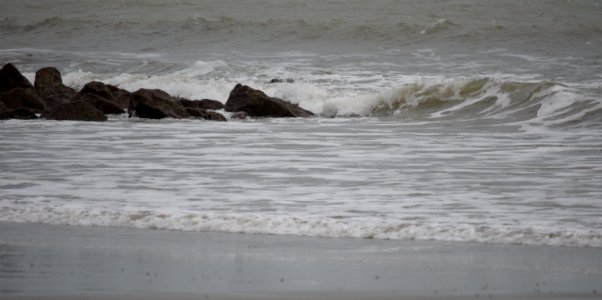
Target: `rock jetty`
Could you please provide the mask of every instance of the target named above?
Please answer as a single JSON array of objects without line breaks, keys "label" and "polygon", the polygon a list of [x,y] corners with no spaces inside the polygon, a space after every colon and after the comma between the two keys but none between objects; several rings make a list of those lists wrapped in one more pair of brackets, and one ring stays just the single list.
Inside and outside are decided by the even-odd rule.
[{"label": "rock jetty", "polygon": [[286,100],[268,96],[263,92],[238,83],[231,92],[225,104],[219,101],[210,99],[192,100],[173,96],[160,89],[146,88],[133,92],[126,91],[115,86],[96,81],[89,82],[79,91],[64,85],[59,70],[53,67],[45,67],[36,72],[34,85],[12,64],[8,63],[0,69],[0,119],[35,119],[39,117],[54,120],[103,121],[107,120],[107,115],[127,113],[131,117],[155,119],[170,118],[194,118],[215,121],[227,121],[227,118],[215,110],[224,110],[231,113],[231,119],[266,117],[310,117],[312,113]]}]

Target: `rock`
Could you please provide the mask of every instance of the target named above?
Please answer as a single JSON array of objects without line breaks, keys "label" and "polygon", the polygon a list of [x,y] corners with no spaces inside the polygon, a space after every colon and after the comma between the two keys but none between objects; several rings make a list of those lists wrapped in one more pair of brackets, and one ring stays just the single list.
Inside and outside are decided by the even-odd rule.
[{"label": "rock", "polygon": [[16,88],[33,88],[33,86],[29,80],[20,73],[16,67],[13,64],[9,63],[4,65],[0,71],[0,93],[6,92]]},{"label": "rock", "polygon": [[105,101],[113,103],[116,106],[120,107],[122,111],[128,109],[130,105],[131,95],[130,93],[124,90],[118,88],[114,86],[108,85],[97,81],[93,81],[88,83],[82,88],[78,94],[93,94],[105,99]]},{"label": "rock", "polygon": [[128,91],[117,87],[112,85],[107,85],[107,87],[113,95],[115,102],[120,108],[127,109],[130,107],[130,103],[132,100],[132,94]]},{"label": "rock", "polygon": [[51,67],[47,67],[40,69],[36,72],[35,76],[34,87],[37,89],[44,89],[63,85],[62,78],[60,73],[57,68]]},{"label": "rock", "polygon": [[10,112],[12,111],[2,102],[0,102],[0,120],[10,119],[11,117],[9,113]]},{"label": "rock", "polygon": [[249,87],[238,83],[231,92],[225,106],[225,110],[229,112],[235,112],[244,111],[253,117],[305,117],[312,116],[313,113],[301,108],[296,104],[274,97],[270,97],[261,91]]},{"label": "rock", "polygon": [[227,120],[222,114],[212,111],[210,111],[202,109],[194,108],[186,108],[187,112],[193,117],[200,118],[202,118],[206,120],[221,121],[227,121]]},{"label": "rock", "polygon": [[90,104],[82,101],[60,104],[50,109],[43,112],[41,117],[51,120],[64,120],[87,121],[106,121],[107,119],[106,115],[96,108]]},{"label": "rock", "polygon": [[72,88],[66,86],[60,85],[61,86],[56,86],[47,88],[42,90],[38,90],[38,91],[42,98],[47,109],[51,108],[57,105],[71,102],[74,97],[76,96],[77,92]]},{"label": "rock", "polygon": [[219,110],[224,109],[224,105],[222,102],[215,100],[207,99],[203,99],[198,101],[199,103],[199,108],[203,109],[214,110]]},{"label": "rock", "polygon": [[48,109],[59,104],[68,103],[78,93],[72,88],[68,87],[63,84],[60,72],[55,67],[48,67],[37,70],[34,85],[43,99],[46,107]]},{"label": "rock", "polygon": [[227,120],[222,114],[212,111],[206,111],[207,115],[204,119],[209,120],[215,121],[219,121],[226,122]]},{"label": "rock", "polygon": [[11,110],[15,110],[21,108],[26,108],[34,112],[39,113],[43,111],[45,107],[43,99],[39,95],[37,91],[33,88],[25,88],[19,87],[6,92],[0,94],[0,102],[2,102]]},{"label": "rock", "polygon": [[245,112],[244,111],[240,111],[235,113],[230,116],[231,119],[245,119],[249,118],[249,115]]},{"label": "rock", "polygon": [[164,91],[156,89],[140,89],[132,94],[132,109],[138,117],[142,118],[159,119],[168,117],[175,118],[186,118],[191,116],[182,105],[176,102],[177,99],[172,97]]},{"label": "rock", "polygon": [[80,101],[90,104],[101,111],[105,114],[122,114],[126,111],[113,102],[106,99],[98,95],[90,93],[78,93],[72,100],[73,102]]},{"label": "rock", "polygon": [[[9,119],[10,119],[31,120],[36,119],[39,117],[32,111],[27,108],[23,107],[13,110],[8,112]],[[3,118],[1,117],[0,117],[1,120]]]},{"label": "rock", "polygon": [[177,102],[186,108],[192,108],[206,110],[219,110],[224,108],[224,106],[220,101],[207,99],[198,100],[178,99],[175,101]]}]

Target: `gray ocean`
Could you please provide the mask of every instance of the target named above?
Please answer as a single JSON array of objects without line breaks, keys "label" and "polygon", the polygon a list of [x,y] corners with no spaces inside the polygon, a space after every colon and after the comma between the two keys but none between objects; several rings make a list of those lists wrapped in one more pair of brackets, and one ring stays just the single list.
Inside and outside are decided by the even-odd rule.
[{"label": "gray ocean", "polygon": [[[317,114],[312,118],[230,120],[224,123],[196,120],[147,120],[116,115],[103,123],[37,120],[0,120],[0,221],[204,231],[388,239],[429,240],[584,247],[602,247],[602,0],[493,1],[343,0],[131,0],[0,0],[0,64],[13,63],[31,80],[39,67],[54,66],[61,71],[65,84],[78,89],[93,79],[134,91],[140,88],[159,88],[177,96],[193,99],[209,98],[225,102],[236,83],[246,84],[299,105]],[[285,82],[270,83],[275,77]]]}]

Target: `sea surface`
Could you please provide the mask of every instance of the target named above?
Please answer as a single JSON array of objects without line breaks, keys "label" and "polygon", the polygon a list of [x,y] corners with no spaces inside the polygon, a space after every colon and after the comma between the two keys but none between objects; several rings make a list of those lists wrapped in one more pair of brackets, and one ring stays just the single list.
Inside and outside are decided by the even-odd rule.
[{"label": "sea surface", "polygon": [[31,80],[39,67],[54,66],[60,70],[66,85],[78,88],[96,79],[132,91],[142,88],[159,88],[180,97],[226,101],[231,90],[239,82],[300,105],[317,115],[311,118],[231,120],[225,123],[200,120],[148,120],[112,115],[107,123],[35,120],[0,120],[0,221],[181,230],[386,239],[430,240],[602,248],[602,0],[495,1],[489,0],[428,1],[408,0],[193,0],[51,0],[0,1],[0,64],[13,63]]}]

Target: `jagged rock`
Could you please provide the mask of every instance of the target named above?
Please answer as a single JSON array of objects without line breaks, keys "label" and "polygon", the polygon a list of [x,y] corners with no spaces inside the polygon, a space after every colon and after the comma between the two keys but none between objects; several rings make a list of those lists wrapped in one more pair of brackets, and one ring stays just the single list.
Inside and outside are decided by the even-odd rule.
[{"label": "jagged rock", "polygon": [[62,78],[60,72],[54,67],[47,67],[40,69],[36,72],[35,76],[34,87],[37,89],[44,89],[52,87],[59,85],[63,85]]},{"label": "jagged rock", "polygon": [[177,102],[186,108],[191,108],[207,110],[219,110],[224,108],[224,106],[220,101],[208,99],[197,100],[179,99],[175,101]]},{"label": "jagged rock", "polygon": [[29,80],[21,74],[17,68],[13,64],[9,63],[4,65],[0,71],[0,93],[6,92],[16,88],[33,88],[33,86]]},{"label": "jagged rock", "polygon": [[0,120],[10,119],[11,117],[9,113],[11,110],[2,102],[0,102]]},{"label": "jagged rock", "polygon": [[46,107],[48,109],[59,104],[69,103],[77,93],[73,88],[68,87],[63,84],[60,72],[55,67],[47,67],[38,70],[36,73],[34,85],[43,99]]},{"label": "jagged rock", "polygon": [[231,119],[245,119],[249,118],[249,117],[248,113],[244,112],[245,111],[240,111],[235,113],[230,116]]},{"label": "jagged rock", "polygon": [[93,94],[102,98],[107,102],[111,102],[116,106],[120,107],[122,111],[130,107],[130,103],[131,97],[130,93],[124,90],[118,88],[114,86],[108,85],[101,82],[96,81],[92,81],[87,83],[81,90],[77,95],[86,94]]},{"label": "jagged rock", "polygon": [[204,109],[215,110],[219,110],[224,109],[224,104],[221,102],[216,100],[208,99],[201,99],[203,100],[199,100],[199,108]]},{"label": "jagged rock", "polygon": [[101,82],[96,81],[92,81],[85,84],[85,86],[81,89],[79,93],[81,94],[88,93],[97,95],[101,97],[109,100],[113,100],[114,99],[113,95],[107,86],[107,85]]},{"label": "jagged rock", "polygon": [[191,108],[186,108],[187,112],[193,117],[207,119],[205,120],[222,121],[227,121],[227,119],[221,114],[213,111],[203,110],[205,109]]},{"label": "jagged rock", "polygon": [[174,98],[164,91],[156,89],[140,89],[132,94],[132,109],[138,117],[154,119],[160,119],[168,117],[175,118],[186,118],[191,116],[182,105],[176,102],[177,99]]},{"label": "jagged rock", "polygon": [[128,109],[132,100],[132,96],[130,92],[112,85],[107,85],[107,87],[113,95],[115,102],[120,108],[124,109]]},{"label": "jagged rock", "polygon": [[0,109],[0,120],[7,119],[16,119],[27,120],[36,119],[38,118],[36,114],[27,108],[22,107],[14,110],[1,111]]},{"label": "jagged rock", "polygon": [[73,102],[80,101],[90,104],[101,111],[105,114],[122,114],[126,111],[113,102],[106,99],[98,95],[90,93],[78,93],[72,100]]},{"label": "jagged rock", "polygon": [[0,102],[2,102],[11,110],[22,108],[26,108],[34,112],[39,113],[43,111],[45,107],[43,99],[42,99],[34,88],[24,88],[20,87],[18,88],[14,88],[9,91],[0,94]]},{"label": "jagged rock", "polygon": [[274,97],[270,97],[261,91],[249,87],[238,83],[231,92],[225,106],[225,110],[229,112],[235,112],[244,111],[253,117],[305,117],[312,116],[313,113],[301,108],[296,104]]},{"label": "jagged rock", "polygon": [[207,115],[204,119],[209,120],[215,121],[219,121],[226,122],[227,120],[222,114],[212,111],[206,111]]},{"label": "jagged rock", "polygon": [[86,103],[82,101],[78,101],[58,105],[50,109],[43,112],[41,116],[43,118],[51,120],[64,120],[87,121],[106,121],[107,119],[106,115],[96,108],[90,104]]},{"label": "jagged rock", "polygon": [[66,86],[56,86],[54,87],[50,87],[42,90],[38,90],[38,91],[43,99],[46,108],[48,109],[60,104],[70,103],[77,93],[74,89]]}]

